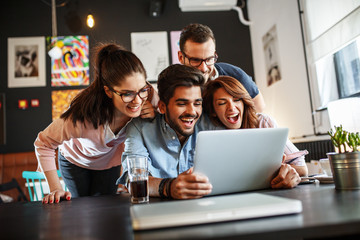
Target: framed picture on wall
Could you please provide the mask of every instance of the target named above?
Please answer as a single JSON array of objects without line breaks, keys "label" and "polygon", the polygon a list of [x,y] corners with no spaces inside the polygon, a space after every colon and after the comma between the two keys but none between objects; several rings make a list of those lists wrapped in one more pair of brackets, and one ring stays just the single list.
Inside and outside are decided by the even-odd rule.
[{"label": "framed picture on wall", "polygon": [[8,88],[29,87],[37,87],[46,86],[45,45],[45,37],[24,37],[20,38],[8,38]]},{"label": "framed picture on wall", "polygon": [[147,74],[147,80],[151,83],[157,83],[158,74],[169,65],[168,43],[167,32],[165,31],[158,32],[131,32],[131,49],[142,62],[146,70]]},{"label": "framed picture on wall", "polygon": [[180,48],[179,43],[181,31],[171,31],[170,33],[171,45],[172,63],[173,64],[180,64],[179,60],[178,59],[178,51],[180,51]]},{"label": "framed picture on wall", "polygon": [[74,89],[72,90],[60,90],[52,91],[51,95],[52,101],[52,119],[53,121],[59,118],[62,113],[63,113],[69,108],[70,104],[74,97],[82,91],[82,89]]},{"label": "framed picture on wall", "polygon": [[[88,36],[66,36],[48,37],[47,40],[53,48],[48,52],[51,57],[51,87],[60,86],[74,86],[89,85],[90,81],[89,62],[89,43]],[[57,48],[60,54],[57,57],[49,53],[55,50]]]},{"label": "framed picture on wall", "polygon": [[276,26],[274,25],[263,37],[262,39],[263,43],[263,48],[265,59],[266,68],[267,74],[267,85],[270,86],[281,79],[281,69],[279,59],[278,37],[277,34]]}]

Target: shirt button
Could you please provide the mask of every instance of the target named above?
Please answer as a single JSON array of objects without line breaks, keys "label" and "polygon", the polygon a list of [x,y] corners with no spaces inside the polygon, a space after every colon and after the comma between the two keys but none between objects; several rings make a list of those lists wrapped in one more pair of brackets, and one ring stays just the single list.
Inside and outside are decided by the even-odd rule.
[{"label": "shirt button", "polygon": [[172,139],[175,140],[175,136],[173,136]]}]

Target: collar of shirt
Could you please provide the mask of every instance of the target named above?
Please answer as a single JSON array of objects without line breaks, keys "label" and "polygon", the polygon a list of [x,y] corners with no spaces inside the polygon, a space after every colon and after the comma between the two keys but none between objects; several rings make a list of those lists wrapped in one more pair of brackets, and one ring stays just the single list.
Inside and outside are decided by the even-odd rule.
[{"label": "collar of shirt", "polygon": [[115,135],[111,129],[109,123],[106,123],[104,126],[104,140],[105,144],[107,144],[112,141],[115,140],[116,140],[123,136],[125,137],[126,131],[126,126],[130,123],[132,119],[130,119],[119,132]]},{"label": "collar of shirt", "polygon": [[117,183],[125,184],[127,173],[127,166],[124,162],[127,155],[135,154],[148,157],[149,161],[149,171],[152,176],[158,178],[172,178],[176,177],[181,173],[187,170],[193,166],[195,151],[195,143],[197,135],[200,130],[212,130],[217,128],[211,122],[208,117],[202,115],[196,124],[192,135],[188,137],[184,144],[181,145],[175,131],[166,123],[164,115],[157,113],[155,118],[153,120],[149,121],[142,119],[135,119],[129,126],[127,130],[127,136],[125,150],[122,157],[123,161],[123,175],[118,179]]},{"label": "collar of shirt", "polygon": [[149,170],[152,176],[162,178],[177,177],[181,173],[193,166],[193,161],[196,135],[198,131],[196,127],[193,135],[189,136],[182,146],[181,145],[176,133],[166,121],[164,115],[159,115],[156,120],[159,125],[156,131],[152,131],[148,128],[142,130],[142,138],[144,139],[152,164],[149,166]]},{"label": "collar of shirt", "polygon": [[[165,116],[163,114],[161,115],[160,124],[162,131],[162,133],[165,138],[173,140],[179,142],[175,145],[178,145],[180,142],[177,135],[175,131],[165,120]],[[186,144],[186,141],[185,142]]]},{"label": "collar of shirt", "polygon": [[213,80],[219,77],[219,73],[215,66],[214,65],[213,72],[214,70],[214,75],[213,73],[211,77],[210,75],[210,78],[208,79]]}]

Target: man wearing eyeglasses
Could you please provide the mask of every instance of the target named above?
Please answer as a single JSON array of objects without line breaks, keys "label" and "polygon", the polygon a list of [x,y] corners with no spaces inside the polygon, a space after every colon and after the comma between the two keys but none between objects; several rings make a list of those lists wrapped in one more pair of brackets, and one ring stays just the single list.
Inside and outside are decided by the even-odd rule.
[{"label": "man wearing eyeglasses", "polygon": [[178,58],[180,63],[197,68],[204,74],[205,81],[214,79],[221,75],[231,76],[238,80],[247,90],[254,101],[256,112],[262,112],[266,106],[262,95],[258,88],[250,76],[248,76],[241,68],[225,63],[217,63],[218,56],[216,52],[215,39],[213,32],[209,27],[201,24],[196,23],[194,24],[190,24],[183,29],[180,36],[180,50],[178,53]]}]

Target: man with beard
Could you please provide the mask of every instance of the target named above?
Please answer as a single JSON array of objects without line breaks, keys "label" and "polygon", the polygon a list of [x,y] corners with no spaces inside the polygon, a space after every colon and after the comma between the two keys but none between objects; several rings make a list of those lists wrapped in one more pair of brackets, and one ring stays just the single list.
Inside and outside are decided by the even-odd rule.
[{"label": "man with beard", "polygon": [[199,69],[204,74],[205,81],[216,79],[219,75],[230,76],[238,80],[246,89],[248,91],[254,102],[255,108],[257,112],[262,112],[265,107],[264,99],[261,93],[252,78],[248,75],[240,68],[230,64],[221,62],[222,63],[217,63],[218,56],[216,50],[215,37],[211,29],[205,25],[197,23],[193,23],[188,25],[182,29],[179,42],[180,51],[178,51],[178,58],[180,63],[186,65]]},{"label": "man with beard", "polygon": [[210,121],[201,117],[202,111],[202,89],[205,81],[202,73],[198,69],[188,66],[176,64],[170,66],[161,72],[158,78],[158,88],[160,100],[158,105],[160,112],[153,120],[145,119],[135,119],[128,124],[124,152],[122,156],[122,160],[123,172],[117,183],[123,184],[127,184],[127,170],[126,157],[134,154],[147,157],[149,164],[149,190],[150,196],[155,196],[163,198],[186,199],[199,198],[210,193],[212,188],[207,177],[192,172],[195,144],[197,133],[201,130],[211,128]]}]

